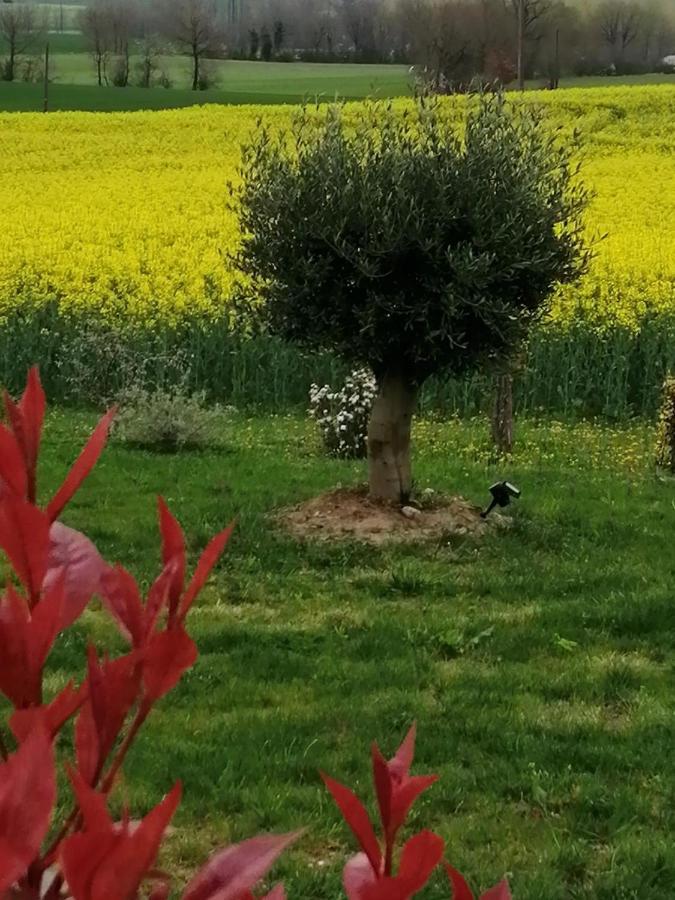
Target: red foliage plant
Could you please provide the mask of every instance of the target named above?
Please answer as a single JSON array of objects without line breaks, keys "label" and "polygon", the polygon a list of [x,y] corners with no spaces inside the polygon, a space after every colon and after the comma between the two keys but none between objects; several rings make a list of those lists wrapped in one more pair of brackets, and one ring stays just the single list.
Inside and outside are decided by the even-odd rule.
[{"label": "red foliage plant", "polygon": [[[32,368],[19,403],[4,395],[7,425],[0,425],[0,543],[12,572],[0,597],[0,691],[13,707],[8,722],[13,741],[0,731],[0,899],[32,900],[133,900],[141,895],[166,900],[170,892],[170,878],[155,867],[161,841],[181,798],[180,783],[139,822],[113,821],[107,803],[129,749],[155,704],[177,684],[197,658],[197,649],[185,626],[188,613],[229,539],[231,526],[218,533],[203,551],[191,580],[187,580],[185,543],[182,530],[163,500],[159,499],[159,523],[162,541],[162,569],[144,598],[130,572],[104,561],[89,538],[57,521],[60,514],[94,466],[105,445],[114,410],[103,417],[53,498],[43,507],[37,504],[37,468],[46,402],[37,370]],[[348,900],[405,900],[420,891],[443,858],[443,839],[427,830],[415,835],[403,846],[395,874],[396,840],[414,800],[435,781],[435,776],[410,776],[416,732],[412,729],[391,762],[373,747],[373,769],[382,830],[379,841],[364,807],[350,790],[324,775],[325,782],[363,850],[345,866],[344,883]],[[127,653],[112,660],[88,647],[85,676],[79,686],[71,682],[47,701],[43,693],[44,667],[57,636],[76,621],[93,595],[99,595],[130,647]],[[187,885],[182,900],[255,900],[252,891],[284,849],[299,837],[295,834],[260,836],[217,852]],[[72,791],[72,808],[60,823],[54,821],[57,783],[54,745],[67,722],[75,716],[72,762],[65,764]],[[474,900],[461,875],[445,863],[455,900]],[[503,882],[483,895],[484,900],[508,900],[508,886]],[[267,900],[284,900],[284,889],[279,885],[266,895]]]}]

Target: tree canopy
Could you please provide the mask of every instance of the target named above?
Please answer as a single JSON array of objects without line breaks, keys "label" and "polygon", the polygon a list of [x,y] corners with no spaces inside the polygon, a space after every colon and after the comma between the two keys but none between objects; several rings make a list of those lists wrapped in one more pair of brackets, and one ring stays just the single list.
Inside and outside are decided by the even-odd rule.
[{"label": "tree canopy", "polygon": [[[588,262],[581,221],[588,194],[577,176],[573,145],[563,143],[531,106],[507,101],[500,93],[468,98],[465,106],[423,98],[405,109],[376,101],[357,107],[331,107],[324,116],[306,108],[295,120],[291,133],[274,134],[264,125],[244,151],[239,199],[243,238],[238,262],[260,300],[265,322],[274,333],[310,348],[330,350],[353,362],[372,367],[381,391],[374,407],[369,438],[372,493],[391,498],[408,495],[411,481],[409,455],[411,421],[419,386],[433,373],[463,374],[509,356],[517,350],[557,284],[576,278]],[[387,472],[376,487],[378,465],[387,458]]]},{"label": "tree canopy", "polygon": [[401,369],[418,383],[439,370],[460,373],[483,364],[486,358],[507,354],[519,343],[556,284],[575,278],[587,262],[580,221],[588,196],[576,177],[570,149],[559,141],[535,110],[511,105],[501,95],[485,95],[468,101],[464,128],[460,128],[449,105],[425,99],[401,113],[389,105],[375,102],[358,111],[332,106],[321,120],[307,108],[296,120],[291,134],[273,136],[265,127],[244,152],[241,212],[244,242],[238,262],[264,300],[265,315],[273,332],[306,346],[332,350],[377,372]]}]

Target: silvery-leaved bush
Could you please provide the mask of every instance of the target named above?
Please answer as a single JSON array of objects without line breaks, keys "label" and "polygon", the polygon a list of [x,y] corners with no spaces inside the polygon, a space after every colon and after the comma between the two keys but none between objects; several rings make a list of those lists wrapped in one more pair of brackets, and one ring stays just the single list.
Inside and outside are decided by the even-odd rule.
[{"label": "silvery-leaved bush", "polygon": [[347,377],[343,386],[335,391],[330,385],[319,386],[313,383],[309,391],[310,406],[309,413],[319,426],[326,451],[330,455],[342,458],[360,458],[366,456],[368,422],[373,403],[377,393],[377,384],[374,376],[370,370],[363,368],[354,371]]}]

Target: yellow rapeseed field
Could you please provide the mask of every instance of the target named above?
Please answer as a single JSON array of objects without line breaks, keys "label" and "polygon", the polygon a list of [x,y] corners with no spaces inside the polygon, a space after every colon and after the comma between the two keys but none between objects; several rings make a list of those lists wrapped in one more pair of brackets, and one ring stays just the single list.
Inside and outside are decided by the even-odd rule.
[{"label": "yellow rapeseed field", "polygon": [[[19,307],[56,302],[64,314],[96,310],[121,322],[176,323],[197,313],[222,317],[236,277],[226,255],[237,246],[237,217],[226,209],[227,181],[235,175],[241,143],[254,132],[258,116],[283,127],[292,115],[288,107],[204,107],[156,112],[108,113],[0,114],[0,191],[4,220],[0,235],[0,316]],[[580,285],[565,290],[556,299],[550,315],[556,321],[570,321],[578,312],[598,326],[617,321],[634,327],[650,311],[675,313],[675,86],[576,89],[528,95],[526,101],[544,105],[553,124],[581,130],[585,144],[584,177],[597,193],[588,218],[589,231],[606,233],[590,273]]]}]

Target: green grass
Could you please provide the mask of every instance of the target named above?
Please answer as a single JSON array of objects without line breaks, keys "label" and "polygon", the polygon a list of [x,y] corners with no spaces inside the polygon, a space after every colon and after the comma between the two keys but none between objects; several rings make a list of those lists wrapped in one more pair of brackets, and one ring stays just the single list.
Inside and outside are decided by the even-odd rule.
[{"label": "green grass", "polygon": [[[87,55],[86,41],[82,33],[78,31],[50,31],[47,38],[50,49],[50,55],[54,56],[64,54],[78,54]],[[37,55],[38,49],[34,48],[32,52]]]},{"label": "green grass", "polygon": [[[173,84],[173,88],[129,88],[99,87],[95,84],[95,71],[90,55],[78,53],[56,53],[52,57],[54,83],[50,87],[50,110],[119,110],[152,109],[187,106],[197,103],[297,103],[318,97],[331,101],[337,96],[346,99],[359,99],[371,95],[393,97],[410,94],[410,80],[406,66],[341,64],[268,63],[228,60],[209,61],[209,66],[217,76],[216,88],[206,91],[194,92],[188,89],[191,79],[187,60],[181,57],[164,57],[163,65]],[[42,86],[18,83],[0,83],[0,110],[25,111],[42,109]]]},{"label": "green grass", "polygon": [[[439,772],[441,779],[421,802],[412,825],[434,827],[447,839],[449,857],[483,888],[508,872],[517,900],[670,900],[675,894],[673,839],[673,612],[675,483],[658,481],[648,467],[653,430],[640,424],[619,432],[592,426],[519,423],[519,450],[509,465],[488,465],[483,422],[419,423],[416,433],[418,482],[485,502],[490,482],[508,476],[523,488],[511,531],[479,544],[373,549],[356,545],[298,545],[273,528],[267,514],[337,484],[363,480],[363,464],[327,461],[318,454],[312,427],[297,418],[238,419],[226,426],[222,448],[169,457],[112,445],[65,520],[87,531],[107,557],[123,561],[146,585],[158,568],[153,497],[162,492],[186,528],[193,558],[213,532],[237,515],[236,536],[189,622],[202,654],[194,670],[156,712],[130,758],[126,787],[135,813],[147,809],[180,777],[186,792],[165,862],[184,877],[216,844],[259,832],[308,826],[298,849],[278,868],[294,898],[338,898],[340,864],[353,845],[319,782],[319,768],[369,793],[369,742],[376,737],[390,753],[413,718],[419,722],[417,772]],[[91,417],[59,413],[47,423],[42,481],[45,492],[57,484],[91,424]],[[88,638],[120,647],[104,614],[94,609],[56,647],[50,663],[60,682],[75,671]],[[423,896],[447,899],[448,890],[439,880]]]},{"label": "green grass", "polygon": [[[54,34],[50,36],[52,78],[50,110],[94,110],[111,111],[179,107],[208,102],[223,103],[296,103],[315,98],[331,100],[337,96],[346,99],[360,99],[366,96],[396,97],[410,95],[412,83],[408,66],[398,65],[325,64],[321,63],[266,63],[237,60],[211,60],[208,65],[216,79],[216,87],[203,93],[188,90],[191,80],[188,59],[178,56],[163,57],[161,64],[173,83],[173,88],[99,88],[95,83],[95,69],[90,55],[82,51],[80,36],[76,34]],[[0,82],[0,111],[29,111],[42,109],[42,85],[8,84]],[[561,80],[562,87],[661,83],[675,81],[672,75],[648,75],[644,76],[569,78]],[[543,81],[530,82],[529,88],[541,88]]]}]

